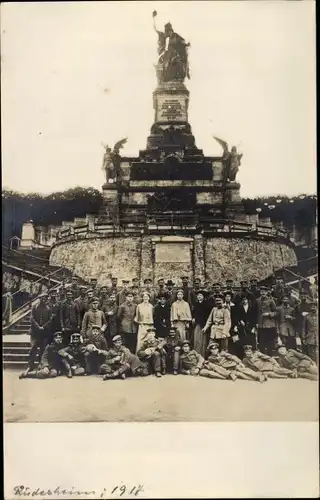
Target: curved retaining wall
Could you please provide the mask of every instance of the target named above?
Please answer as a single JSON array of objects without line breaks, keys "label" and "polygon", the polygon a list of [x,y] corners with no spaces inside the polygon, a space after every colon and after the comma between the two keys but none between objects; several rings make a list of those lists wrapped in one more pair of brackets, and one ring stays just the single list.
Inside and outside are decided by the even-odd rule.
[{"label": "curved retaining wall", "polygon": [[294,249],[284,243],[251,239],[238,237],[234,238],[215,237],[196,235],[185,237],[154,236],[142,234],[138,236],[93,237],[66,241],[55,244],[52,248],[50,256],[50,264],[68,268],[83,278],[97,277],[100,285],[108,280],[111,275],[118,277],[118,279],[138,277],[142,280],[149,277],[156,281],[160,277],[167,279],[171,278],[176,281],[183,275],[189,275],[191,281],[195,276],[212,281],[224,281],[229,278],[237,281],[254,277],[261,280],[270,275],[275,269],[295,265],[297,261]]}]

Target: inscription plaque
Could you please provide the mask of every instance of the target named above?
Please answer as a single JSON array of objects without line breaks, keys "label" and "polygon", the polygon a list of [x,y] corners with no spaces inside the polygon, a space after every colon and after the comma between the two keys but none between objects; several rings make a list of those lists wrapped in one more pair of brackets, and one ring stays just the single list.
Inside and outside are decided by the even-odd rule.
[{"label": "inscription plaque", "polygon": [[190,243],[186,242],[157,242],[155,246],[155,262],[179,262],[190,263],[191,259],[190,250]]},{"label": "inscription plaque", "polygon": [[184,96],[178,97],[157,96],[156,103],[156,121],[187,121],[187,108],[186,99]]}]

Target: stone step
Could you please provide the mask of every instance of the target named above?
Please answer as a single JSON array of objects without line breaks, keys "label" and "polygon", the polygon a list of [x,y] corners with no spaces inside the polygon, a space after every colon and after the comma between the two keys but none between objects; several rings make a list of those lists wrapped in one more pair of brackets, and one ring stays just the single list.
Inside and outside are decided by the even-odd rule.
[{"label": "stone step", "polygon": [[17,345],[13,346],[4,346],[3,349],[3,353],[4,355],[11,354],[28,354],[29,350],[30,350],[30,346],[26,345],[24,346]]},{"label": "stone step", "polygon": [[[27,367],[27,362],[23,361],[3,361],[3,369],[16,369],[20,371],[22,371],[26,369]],[[38,364],[36,361],[35,366],[39,365]]]},{"label": "stone step", "polygon": [[14,352],[16,353],[6,354],[4,352],[3,357],[3,362],[12,361],[27,363],[28,359],[28,353],[26,353],[22,354]]}]

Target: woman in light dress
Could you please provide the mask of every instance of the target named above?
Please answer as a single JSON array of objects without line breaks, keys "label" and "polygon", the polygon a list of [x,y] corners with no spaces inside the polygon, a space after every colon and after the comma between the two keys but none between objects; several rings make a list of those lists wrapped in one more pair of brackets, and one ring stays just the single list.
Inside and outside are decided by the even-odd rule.
[{"label": "woman in light dress", "polygon": [[144,292],[142,296],[142,302],[137,305],[135,320],[134,320],[138,325],[138,331],[136,352],[138,352],[147,335],[148,328],[153,327],[153,307],[150,301],[150,295],[148,292]]}]

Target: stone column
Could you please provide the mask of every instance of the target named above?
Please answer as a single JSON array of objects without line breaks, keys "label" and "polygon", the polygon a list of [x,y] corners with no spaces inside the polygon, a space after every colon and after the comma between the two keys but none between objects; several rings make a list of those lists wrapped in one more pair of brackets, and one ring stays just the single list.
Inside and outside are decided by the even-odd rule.
[{"label": "stone column", "polygon": [[25,222],[22,227],[22,233],[20,247],[23,248],[33,248],[35,243],[35,228],[32,220],[29,221]]}]

